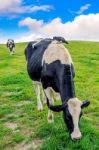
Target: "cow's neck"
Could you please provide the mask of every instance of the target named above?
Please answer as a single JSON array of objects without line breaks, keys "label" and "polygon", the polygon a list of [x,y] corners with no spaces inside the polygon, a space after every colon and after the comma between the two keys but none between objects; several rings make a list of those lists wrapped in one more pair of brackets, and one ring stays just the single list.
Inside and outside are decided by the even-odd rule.
[{"label": "cow's neck", "polygon": [[75,97],[75,90],[73,76],[71,71],[71,67],[68,65],[66,65],[63,72],[62,76],[60,80],[60,93],[62,101],[65,102],[63,101],[68,101],[70,99]]}]

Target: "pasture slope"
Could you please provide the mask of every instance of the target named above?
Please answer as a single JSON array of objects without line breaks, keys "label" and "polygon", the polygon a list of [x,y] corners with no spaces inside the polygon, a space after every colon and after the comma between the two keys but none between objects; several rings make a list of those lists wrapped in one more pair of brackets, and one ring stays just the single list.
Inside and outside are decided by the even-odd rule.
[{"label": "pasture slope", "polygon": [[47,107],[45,104],[43,112],[37,112],[36,101],[36,96],[32,87],[32,83],[27,74],[26,69],[26,64],[24,54],[24,49],[27,43],[20,43],[16,45],[16,51],[15,55],[11,56],[9,55],[8,50],[5,45],[0,45],[0,150],[99,150],[99,43],[95,42],[86,42],[72,41],[65,47],[68,47],[73,59],[75,67],[76,73],[75,82],[76,90],[76,94],[81,100],[85,99],[89,99],[91,101],[91,105],[83,110],[84,114],[81,120],[81,129],[83,136],[81,140],[75,142],[71,141],[67,132],[66,131],[65,125],[62,118],[62,113],[54,113],[55,122],[52,124],[47,124]]}]

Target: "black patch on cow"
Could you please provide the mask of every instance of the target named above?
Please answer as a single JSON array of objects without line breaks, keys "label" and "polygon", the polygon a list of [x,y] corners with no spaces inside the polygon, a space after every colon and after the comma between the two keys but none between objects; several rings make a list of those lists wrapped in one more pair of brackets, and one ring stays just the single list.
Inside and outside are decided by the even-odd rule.
[{"label": "black patch on cow", "polygon": [[62,42],[68,44],[68,42],[64,39],[66,38],[60,37],[55,37],[57,36],[53,37],[53,40],[58,40],[56,41]]},{"label": "black patch on cow", "polygon": [[33,45],[37,42],[35,41],[31,42],[30,42],[25,49],[25,56],[27,61],[29,61],[30,57],[31,59],[32,53],[36,52],[35,51],[35,48],[33,48]]},{"label": "black patch on cow", "polygon": [[61,63],[59,60],[57,60],[49,64],[44,63],[42,70],[41,79],[42,84],[44,89],[49,88],[47,87],[52,87],[54,91],[59,92],[61,96],[62,102],[67,101],[71,98],[74,98],[75,96],[75,91],[73,78],[72,71],[71,63],[70,65],[62,64]]},{"label": "black patch on cow", "polygon": [[71,68],[73,79],[75,76],[75,71],[74,66],[75,65],[71,64]]},{"label": "black patch on cow", "polygon": [[[25,48],[25,52],[27,60],[27,67],[28,73],[31,79],[35,81],[40,81],[41,76],[42,64],[42,60],[44,52],[47,48],[48,46],[52,41],[51,39],[46,39],[42,40],[38,43],[37,44],[33,43],[34,42],[29,43],[26,49]],[[34,48],[32,45],[34,44],[35,44]]]},{"label": "black patch on cow", "polygon": [[74,128],[73,120],[71,114],[69,113],[68,106],[67,107],[67,108],[63,110],[63,115],[64,121],[67,127],[70,134],[73,132]]},{"label": "black patch on cow", "polygon": [[41,81],[44,89],[46,89],[47,87],[51,87],[55,90],[53,91],[59,92],[59,81],[57,75],[58,75],[57,72],[60,68],[61,70],[61,64],[59,60],[57,60],[49,64],[45,63],[43,64],[41,77]]},{"label": "black patch on cow", "polygon": [[62,93],[60,94],[64,97],[62,97],[63,101],[68,100],[71,98],[74,98],[75,96],[75,91],[73,78],[73,74],[72,65],[67,65],[69,64],[65,65],[64,64],[64,69],[62,81],[61,91]]}]

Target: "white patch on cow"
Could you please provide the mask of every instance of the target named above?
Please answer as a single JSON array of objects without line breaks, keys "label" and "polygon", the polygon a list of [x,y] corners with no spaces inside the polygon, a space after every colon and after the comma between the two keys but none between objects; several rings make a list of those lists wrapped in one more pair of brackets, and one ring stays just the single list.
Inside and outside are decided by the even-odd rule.
[{"label": "white patch on cow", "polygon": [[46,63],[49,64],[57,60],[60,60],[62,64],[71,64],[72,62],[71,56],[70,55],[67,49],[62,43],[55,40],[56,41],[51,42],[51,44],[49,44],[49,45],[45,51],[43,57],[42,64],[42,66],[44,61]]},{"label": "white patch on cow", "polygon": [[74,126],[74,130],[71,134],[71,138],[74,139],[80,139],[81,137],[81,133],[79,128],[79,124],[77,123],[79,123],[79,119],[81,110],[81,106],[82,102],[76,98],[71,98],[73,99],[69,99],[67,103],[68,105],[69,113],[71,114],[73,121]]}]

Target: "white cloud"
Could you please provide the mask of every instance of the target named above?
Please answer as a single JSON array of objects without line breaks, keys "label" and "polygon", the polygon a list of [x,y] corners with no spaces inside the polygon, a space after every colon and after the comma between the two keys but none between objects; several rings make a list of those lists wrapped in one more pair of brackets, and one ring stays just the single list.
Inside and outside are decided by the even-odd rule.
[{"label": "white cloud", "polygon": [[80,7],[79,11],[76,12],[76,14],[80,14],[79,15],[83,13],[85,10],[90,9],[88,8],[92,5],[90,4],[85,4],[85,5]]},{"label": "white cloud", "polygon": [[[16,42],[28,41],[32,41],[38,38],[43,38],[57,36],[62,36],[66,38],[68,40],[84,40],[99,41],[99,13],[95,14],[83,15],[76,16],[73,21],[71,21],[63,23],[61,19],[60,18],[56,18],[51,21],[47,23],[42,20],[39,20],[33,19],[29,17],[25,18],[25,19],[20,21],[19,24],[20,28],[22,28],[22,26],[27,26],[29,29],[30,30],[26,33],[21,34],[14,38]],[[5,37],[2,35],[1,34],[0,43],[5,42],[7,41],[7,37]]]},{"label": "white cloud", "polygon": [[28,13],[40,11],[49,11],[54,8],[52,7],[54,6],[46,5],[37,6],[27,5],[23,5],[23,0],[0,0],[0,15],[5,15],[14,14],[12,15],[17,14]]},{"label": "white cloud", "polygon": [[79,15],[84,14],[82,13],[89,9],[89,6],[90,8],[91,4],[86,4],[82,6],[81,6],[78,11],[74,11],[70,9],[68,9],[68,12],[73,15],[75,14]]},{"label": "white cloud", "polygon": [[[38,37],[47,37],[58,36],[62,36],[69,40],[97,40],[95,41],[99,40],[99,13],[95,14],[83,15],[76,16],[73,21],[71,21],[63,23],[61,19],[60,18],[56,18],[54,19],[50,22],[46,23],[42,20],[39,20],[33,19],[29,17],[24,19],[19,22],[19,26],[27,26],[29,29],[31,33],[25,37],[25,39],[33,40]],[[24,41],[24,37],[23,40]]]},{"label": "white cloud", "polygon": [[38,39],[42,37],[42,35],[38,35],[34,33],[31,34],[27,33],[21,36],[16,38],[15,41],[16,42],[28,42],[32,41],[36,39]]},{"label": "white cloud", "polygon": [[30,18],[32,17],[28,17],[23,20],[19,22],[19,26],[28,26],[30,30],[34,30],[35,32],[39,30],[44,24],[43,20],[36,21],[38,20],[34,19]]}]

